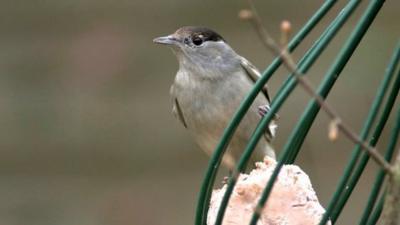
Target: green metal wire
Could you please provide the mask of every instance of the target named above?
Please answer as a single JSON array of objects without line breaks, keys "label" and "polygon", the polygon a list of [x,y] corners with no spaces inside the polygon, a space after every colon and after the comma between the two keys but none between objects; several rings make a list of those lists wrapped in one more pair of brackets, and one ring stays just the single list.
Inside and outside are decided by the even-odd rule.
[{"label": "green metal wire", "polygon": [[[382,184],[384,180],[386,173],[381,169],[377,174],[374,184],[369,197],[365,208],[360,221],[359,224],[362,225],[366,224],[375,204],[377,198],[381,189]],[[390,141],[387,148],[385,152],[385,156],[386,161],[390,162],[392,158],[400,129],[400,108],[398,114],[396,121],[396,125],[393,129],[391,133]],[[400,42],[399,44],[391,59],[391,60],[387,68],[387,74],[393,74],[396,67],[400,61]],[[393,104],[398,94],[394,95],[394,90],[392,90],[392,95],[388,97],[388,102],[392,101]],[[386,106],[382,115],[389,115],[391,110]],[[375,138],[375,136],[372,136],[371,143]],[[396,87],[392,88],[395,89]],[[396,86],[396,84],[393,85]]]},{"label": "green metal wire", "polygon": [[[348,42],[347,46],[351,48],[344,48],[340,55],[338,56],[336,61],[327,73],[318,90],[317,93],[324,98],[326,97],[333,86],[338,76],[341,72],[357,46],[360,40],[363,36],[374,19],[377,12],[368,11],[368,8],[363,17],[360,21],[364,22],[359,24],[354,30],[349,39],[350,41],[353,37],[359,40],[352,43]],[[292,150],[293,154],[290,157],[286,163],[292,164],[294,161],[300,149],[311,126],[319,111],[320,107],[318,103],[314,100],[310,103],[309,103],[301,118],[289,137],[284,149],[288,148]]]},{"label": "green metal wire", "polygon": [[[355,187],[365,168],[370,157],[368,153],[362,151],[362,155],[357,167],[341,196],[339,201],[336,206],[331,216],[331,221],[335,222],[340,214],[343,208]],[[399,71],[387,102],[385,105],[384,110],[385,111],[381,116],[373,134],[371,139],[369,143],[370,146],[376,146],[377,143],[386,123],[388,119],[400,89],[400,71]],[[384,80],[381,88],[377,95],[377,98],[383,99],[385,91],[390,81],[390,78],[393,77],[393,73],[388,73]],[[377,110],[379,110],[379,106],[377,106]]]},{"label": "green metal wire", "polygon": [[[298,62],[299,66],[303,64],[306,65],[303,70],[307,71],[311,66],[313,62],[318,59],[318,57],[322,52],[327,45],[343,25],[351,15],[362,0],[350,0],[345,6],[339,14],[327,28],[315,43],[306,53],[303,58]],[[286,80],[282,86],[283,87],[289,86],[289,83],[294,81],[293,76],[289,76]],[[279,88],[277,96],[286,90],[283,88]],[[277,99],[273,99],[271,104]]]},{"label": "green metal wire", "polygon": [[[215,180],[216,172],[220,164],[224,152],[228,144],[241,120],[256,97],[265,84],[282,63],[281,58],[276,58],[271,64],[263,73],[261,78],[257,81],[252,90],[241,104],[238,110],[235,114],[231,122],[225,130],[220,142],[216,148],[211,158],[203,184],[200,192],[196,214],[195,224],[199,225],[206,224],[208,206],[212,188]],[[299,32],[293,38],[288,45],[289,51],[293,51],[323,17],[337,0],[327,0],[322,6],[311,18]]]},{"label": "green metal wire", "polygon": [[[357,5],[359,1],[350,1],[349,3],[340,14],[328,28],[321,36],[300,61],[299,66],[299,71],[306,72],[311,66],[336,34],[339,29],[348,18]],[[272,103],[270,111],[264,118],[267,121],[264,123],[268,124],[273,117],[274,114],[285,100],[294,88],[297,82],[293,76],[290,77],[289,82],[285,82],[280,92],[278,92],[277,96]],[[256,131],[252,136],[254,139],[250,140],[248,145],[242,156],[239,160],[239,162],[236,168],[240,172],[245,170],[246,164],[252,153],[259,139],[259,136],[265,128],[261,128],[259,124]],[[217,225],[222,223],[224,213],[228,203],[230,196],[232,192],[237,179],[238,172],[233,173],[228,182],[228,185],[221,203],[215,224]],[[276,108],[275,109],[275,104],[278,104]]]},{"label": "green metal wire", "polygon": [[[375,7],[370,6],[375,4],[370,4],[363,16],[348,40],[331,68],[332,74],[336,76],[331,77],[334,81],[340,73],[363,37],[376,14],[380,10],[375,10]],[[253,225],[255,225],[259,218],[261,210],[260,209],[264,206],[267,199],[273,187],[274,181],[279,173],[280,168],[283,164],[283,161],[280,161],[274,171],[272,176],[262,194],[252,218],[251,223]],[[287,148],[286,151],[283,151],[283,158],[290,155],[291,148]],[[322,86],[321,90],[329,89],[329,85],[325,85],[327,86]],[[256,137],[256,132],[253,136]],[[368,14],[368,17],[364,16]],[[265,119],[264,117],[261,122]],[[274,107],[272,105],[271,109]],[[250,146],[251,139],[249,143]]]},{"label": "green metal wire", "polygon": [[[288,141],[281,152],[289,151],[290,148],[291,153],[287,157],[284,162],[291,164],[294,160],[311,126],[311,125],[319,110],[319,105],[315,101],[312,103],[310,103],[299,121],[300,121],[294,129],[288,139]],[[335,23],[342,23],[346,21],[360,3],[362,1],[356,0],[354,1],[349,1],[349,2],[336,19]],[[329,73],[326,75],[322,86],[325,87],[325,93],[321,96],[325,98],[331,88],[335,82],[340,72],[335,70],[336,67],[332,67]],[[306,113],[311,113],[312,109],[314,113],[309,115]],[[318,109],[315,108],[318,107]]]},{"label": "green metal wire", "polygon": [[[371,212],[375,204],[376,200],[377,199],[386,175],[385,170],[384,172],[381,168],[376,176],[372,189],[363,213],[359,224],[362,225],[367,224],[367,223],[370,219]],[[397,123],[394,131],[392,131],[392,135],[390,138],[390,142],[385,154],[385,157],[386,161],[390,162],[393,156],[394,151],[394,147],[398,137],[400,129],[400,109],[396,122]],[[397,136],[396,138],[394,137]]]},{"label": "green metal wire", "polygon": [[[255,225],[259,218],[263,208],[272,190],[275,181],[279,173],[287,158],[292,154],[291,149],[285,149],[282,154],[278,161],[277,165],[272,174],[266,186],[261,195],[260,199],[252,216],[250,224]],[[321,35],[321,41],[317,42],[318,47],[321,47],[328,43],[329,41],[334,35],[338,28],[340,28],[350,15],[359,3],[361,1],[350,1],[342,11],[330,27],[331,29],[327,30],[327,35]],[[282,88],[280,92],[278,92],[277,96],[271,105],[271,112],[274,108],[276,103],[279,108],[287,96],[297,83],[295,78],[292,75],[291,78],[287,84]],[[298,71],[301,73],[305,73],[312,64],[318,57],[320,53],[316,53],[321,49],[317,48],[313,48],[310,55],[303,61],[304,63],[299,66]],[[255,145],[252,146],[253,139],[258,138],[259,140],[261,134],[256,132],[260,132],[269,123],[269,119],[268,115],[262,119],[258,127],[252,137],[247,148],[246,147],[245,154],[252,147],[253,149]],[[325,43],[323,42],[328,41]]]},{"label": "green metal wire", "polygon": [[[378,197],[384,181],[386,174],[384,170],[380,169],[377,174],[369,197],[363,213],[359,223],[360,225],[371,224],[376,224],[377,220],[378,220],[382,210],[384,201],[385,194],[383,194],[378,204],[375,208],[375,210],[371,213]],[[391,132],[391,135],[389,139],[389,143],[385,152],[384,157],[386,161],[390,162],[393,156],[395,149],[396,144],[399,137],[400,131],[400,107],[398,110],[395,126]],[[393,73],[396,67],[400,61],[400,41],[398,46],[387,69],[389,73]],[[394,94],[392,90],[392,95],[389,95],[388,102],[395,101],[398,93]],[[382,114],[389,114],[390,109],[386,108]],[[400,70],[397,76],[400,77]],[[396,80],[394,85],[396,87]]]},{"label": "green metal wire", "polygon": [[[359,224],[365,224],[370,214],[378,196],[386,173],[381,169],[378,173],[375,180],[374,184],[364,211],[361,219]],[[385,159],[389,162],[391,161],[398,136],[398,134],[400,127],[400,110],[399,108],[398,116],[394,130],[392,131],[389,144],[385,152]],[[398,64],[400,59],[400,44],[399,47],[393,58],[394,59],[391,64],[390,66],[389,64],[388,70],[392,70],[390,69],[395,67],[391,65],[393,65]],[[389,101],[395,101],[395,97],[389,96]],[[384,113],[382,114],[388,113],[389,110],[385,109]],[[393,99],[391,100],[390,99],[391,97]]]},{"label": "green metal wire", "polygon": [[[376,176],[375,180],[370,196],[368,197],[368,201],[366,205],[359,224],[362,225],[366,224],[370,219],[369,218],[369,217],[377,199],[386,175],[385,170],[384,172],[381,168]],[[398,139],[400,130],[400,108],[397,115],[396,125],[394,129],[391,134],[390,141],[387,149],[386,150],[385,157],[386,161],[390,162],[393,156],[397,139]]]},{"label": "green metal wire", "polygon": [[381,196],[381,197],[378,204],[375,209],[372,213],[369,220],[368,221],[367,225],[376,225],[379,218],[383,209],[385,193]]},{"label": "green metal wire", "polygon": [[[350,162],[347,165],[344,174],[341,178],[338,186],[336,190],[320,223],[320,225],[326,224],[338,201],[342,192],[346,189],[346,184],[350,176],[361,153],[361,149],[359,145],[355,148],[357,149],[353,150]],[[352,34],[347,45],[349,47],[353,45],[351,39],[361,39],[365,33],[384,3],[384,0],[371,0],[366,10],[362,16],[359,23]],[[372,114],[376,114],[371,112],[368,117],[360,136],[360,140],[365,140],[367,136],[375,116]],[[351,55],[347,56],[350,57]]]},{"label": "green metal wire", "polygon": [[[373,187],[367,202],[366,207],[362,215],[362,217],[359,224],[362,225],[367,224],[370,215],[380,191],[386,174],[384,170],[380,169],[377,174]],[[400,131],[400,109],[399,107],[397,114],[397,116],[395,126],[392,130],[391,133],[389,140],[390,140],[386,150],[385,152],[385,156],[386,161],[390,162],[393,156],[395,148],[396,145],[399,137]]]}]

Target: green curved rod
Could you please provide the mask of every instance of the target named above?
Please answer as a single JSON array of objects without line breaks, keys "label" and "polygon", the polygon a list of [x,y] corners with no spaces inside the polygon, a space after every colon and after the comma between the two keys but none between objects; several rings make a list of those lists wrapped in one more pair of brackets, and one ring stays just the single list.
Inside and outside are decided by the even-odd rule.
[{"label": "green curved rod", "polygon": [[[379,195],[386,173],[381,169],[380,169],[377,174],[369,197],[365,208],[360,221],[359,224],[362,225],[369,223],[371,213],[374,206]],[[393,156],[397,140],[399,136],[400,128],[400,108],[399,108],[396,121],[395,124],[396,124],[391,133],[391,135],[389,139],[389,143],[385,151],[385,156],[386,161],[390,162]],[[397,57],[399,57],[400,55],[400,44],[397,53]],[[385,110],[382,114],[386,114],[389,110],[385,108]],[[399,62],[399,58],[397,58],[397,65]]]},{"label": "green curved rod", "polygon": [[[349,162],[346,166],[345,171],[340,179],[338,186],[326,210],[322,219],[321,220],[320,225],[325,225],[329,219],[329,218],[341,196],[341,190],[344,190],[345,188],[351,173],[354,169],[355,165],[359,158],[361,151],[360,146],[357,146],[353,151]],[[361,39],[373,21],[380,10],[385,1],[383,0],[372,0],[368,6],[365,12],[361,17],[360,22],[354,30],[352,34],[351,38],[359,38]],[[374,116],[368,116],[366,123],[361,133],[360,138],[363,140],[365,140],[368,134],[370,127],[368,120],[371,120],[371,123],[374,119]],[[348,45],[350,46],[353,44],[349,42]]]},{"label": "green curved rod", "polygon": [[[381,1],[373,1],[368,7],[364,13],[363,16],[358,23],[355,29],[351,34],[344,46],[341,50],[338,56],[325,77],[329,77],[328,75],[332,72],[332,77],[335,81],[347,63],[353,53],[368,29],[380,8],[378,3]],[[268,198],[274,184],[274,180],[278,175],[284,160],[288,156],[289,156],[292,149],[287,148],[283,155],[283,159],[279,161],[277,166],[274,171],[272,176],[262,194],[255,211],[251,220],[251,225],[255,225],[259,219],[261,210],[264,206]],[[329,89],[329,85],[327,85],[318,90]],[[321,95],[323,93],[317,93]]]}]

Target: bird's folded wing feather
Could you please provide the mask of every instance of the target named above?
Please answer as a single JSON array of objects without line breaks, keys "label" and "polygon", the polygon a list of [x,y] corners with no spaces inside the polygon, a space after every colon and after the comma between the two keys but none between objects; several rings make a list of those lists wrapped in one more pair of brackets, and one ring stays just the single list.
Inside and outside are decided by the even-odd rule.
[{"label": "bird's folded wing feather", "polygon": [[[249,61],[242,57],[241,60],[241,65],[243,68],[247,76],[255,83],[261,76],[261,75],[257,68],[249,62]],[[270,123],[269,127],[266,131],[266,138],[268,139],[272,139],[275,135],[276,129],[277,127],[274,120],[278,119],[279,118],[277,114],[275,114],[273,119]],[[266,84],[262,89],[261,92],[263,93],[267,100],[269,106],[270,100],[268,92]]]},{"label": "bird's folded wing feather", "polygon": [[[261,75],[257,68],[253,65],[246,59],[242,57],[241,60],[241,65],[244,69],[246,73],[247,76],[255,83],[261,76]],[[268,102],[269,104],[270,102],[270,100],[266,84],[262,89],[262,92],[265,96]]]}]

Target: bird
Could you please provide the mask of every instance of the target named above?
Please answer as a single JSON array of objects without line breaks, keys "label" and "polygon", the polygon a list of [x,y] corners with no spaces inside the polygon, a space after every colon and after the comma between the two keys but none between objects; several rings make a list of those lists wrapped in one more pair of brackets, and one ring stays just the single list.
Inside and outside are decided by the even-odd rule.
[{"label": "bird", "polygon": [[[171,48],[178,60],[179,68],[170,89],[170,93],[172,101],[172,111],[175,116],[190,133],[202,150],[211,155],[219,142],[224,130],[245,97],[250,91],[255,83],[260,77],[260,73],[255,66],[246,59],[235,52],[228,44],[223,37],[210,28],[199,26],[185,26],[178,29],[173,34],[153,39],[154,43],[165,45]],[[262,90],[255,99],[236,131],[222,159],[222,163],[229,169],[233,169],[244,150],[261,117],[269,111],[270,100],[266,85]],[[275,153],[271,143],[276,134],[277,125],[275,116],[266,129],[264,135],[258,143],[251,161],[262,160],[265,155],[275,158]]]}]

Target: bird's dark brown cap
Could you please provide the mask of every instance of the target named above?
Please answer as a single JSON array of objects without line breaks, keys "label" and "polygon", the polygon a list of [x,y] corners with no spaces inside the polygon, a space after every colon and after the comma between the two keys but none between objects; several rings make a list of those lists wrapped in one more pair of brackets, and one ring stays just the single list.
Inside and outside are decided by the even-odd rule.
[{"label": "bird's dark brown cap", "polygon": [[211,29],[207,28],[208,27],[194,26],[186,26],[178,29],[175,33],[175,35],[180,36],[189,36],[193,37],[198,36],[202,36],[202,39],[205,41],[225,41],[222,37],[221,35]]}]

